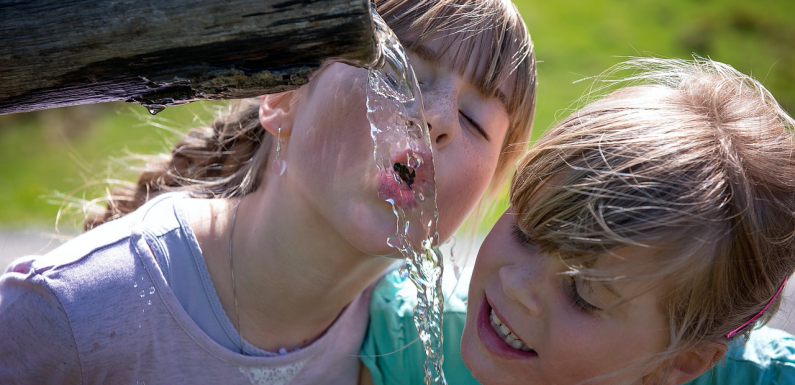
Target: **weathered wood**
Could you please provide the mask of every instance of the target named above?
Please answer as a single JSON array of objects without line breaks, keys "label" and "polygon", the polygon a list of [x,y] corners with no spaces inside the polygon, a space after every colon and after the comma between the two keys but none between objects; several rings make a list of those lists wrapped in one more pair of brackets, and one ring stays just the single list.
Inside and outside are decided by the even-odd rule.
[{"label": "weathered wood", "polygon": [[357,62],[371,62],[376,54],[369,0],[34,0],[30,1],[0,0],[0,114],[71,105],[122,100],[141,103],[154,108],[196,100],[242,98],[291,89],[306,83],[309,75],[325,58],[338,57]]}]

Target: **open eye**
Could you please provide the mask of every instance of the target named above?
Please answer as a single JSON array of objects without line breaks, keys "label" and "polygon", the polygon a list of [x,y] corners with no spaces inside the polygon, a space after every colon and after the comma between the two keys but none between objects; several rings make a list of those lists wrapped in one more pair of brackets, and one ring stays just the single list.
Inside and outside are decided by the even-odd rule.
[{"label": "open eye", "polygon": [[584,299],[580,294],[577,287],[577,279],[573,276],[569,276],[569,295],[574,305],[585,313],[592,314],[602,309],[599,308],[593,305]]},{"label": "open eye", "polygon": [[459,110],[459,113],[462,117],[467,123],[469,125],[481,135],[486,141],[490,141],[490,139],[488,135],[482,127],[481,125],[480,125],[466,114],[463,111]]}]

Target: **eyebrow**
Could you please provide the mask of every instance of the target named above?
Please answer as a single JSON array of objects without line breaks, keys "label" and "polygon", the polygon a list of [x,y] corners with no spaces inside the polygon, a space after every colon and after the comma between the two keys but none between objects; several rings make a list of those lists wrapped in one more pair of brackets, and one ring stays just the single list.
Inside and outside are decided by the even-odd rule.
[{"label": "eyebrow", "polygon": [[[422,44],[416,44],[412,41],[406,41],[405,46],[412,48],[408,49],[418,56],[424,61],[431,63],[438,66],[453,67],[450,65],[440,60],[441,56],[437,52]],[[494,97],[498,99],[507,110],[508,103],[508,99],[504,93],[498,88],[494,90]],[[489,92],[481,87],[478,87],[480,92],[485,95],[489,95]]]}]

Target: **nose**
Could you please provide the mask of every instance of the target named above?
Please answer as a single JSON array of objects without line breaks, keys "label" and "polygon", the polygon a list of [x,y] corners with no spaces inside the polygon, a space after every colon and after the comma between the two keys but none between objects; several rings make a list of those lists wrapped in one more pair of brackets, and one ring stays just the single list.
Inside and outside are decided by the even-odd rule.
[{"label": "nose", "polygon": [[503,290],[507,296],[525,309],[530,316],[541,316],[543,309],[543,301],[544,285],[542,275],[531,266],[526,265],[507,265],[500,268],[499,275],[502,285]]},{"label": "nose", "polygon": [[431,140],[437,151],[451,143],[456,133],[456,129],[459,125],[458,112],[458,92],[457,87],[449,82],[441,82],[432,87],[422,90],[423,94],[423,104],[428,125]]}]

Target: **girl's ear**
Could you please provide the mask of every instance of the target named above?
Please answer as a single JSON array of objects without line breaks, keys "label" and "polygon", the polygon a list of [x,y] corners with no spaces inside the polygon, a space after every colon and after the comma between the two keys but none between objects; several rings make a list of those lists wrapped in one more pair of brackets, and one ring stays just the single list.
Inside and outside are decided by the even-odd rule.
[{"label": "girl's ear", "polygon": [[296,110],[295,105],[300,94],[299,90],[294,90],[273,94],[269,94],[261,96],[259,108],[259,122],[264,129],[276,137],[279,128],[281,128],[281,136],[289,136],[291,132],[294,115]]},{"label": "girl's ear", "polygon": [[684,384],[695,379],[717,364],[723,357],[727,350],[727,344],[723,342],[702,341],[697,346],[677,354],[673,359],[663,382],[666,385],[677,385]]}]

